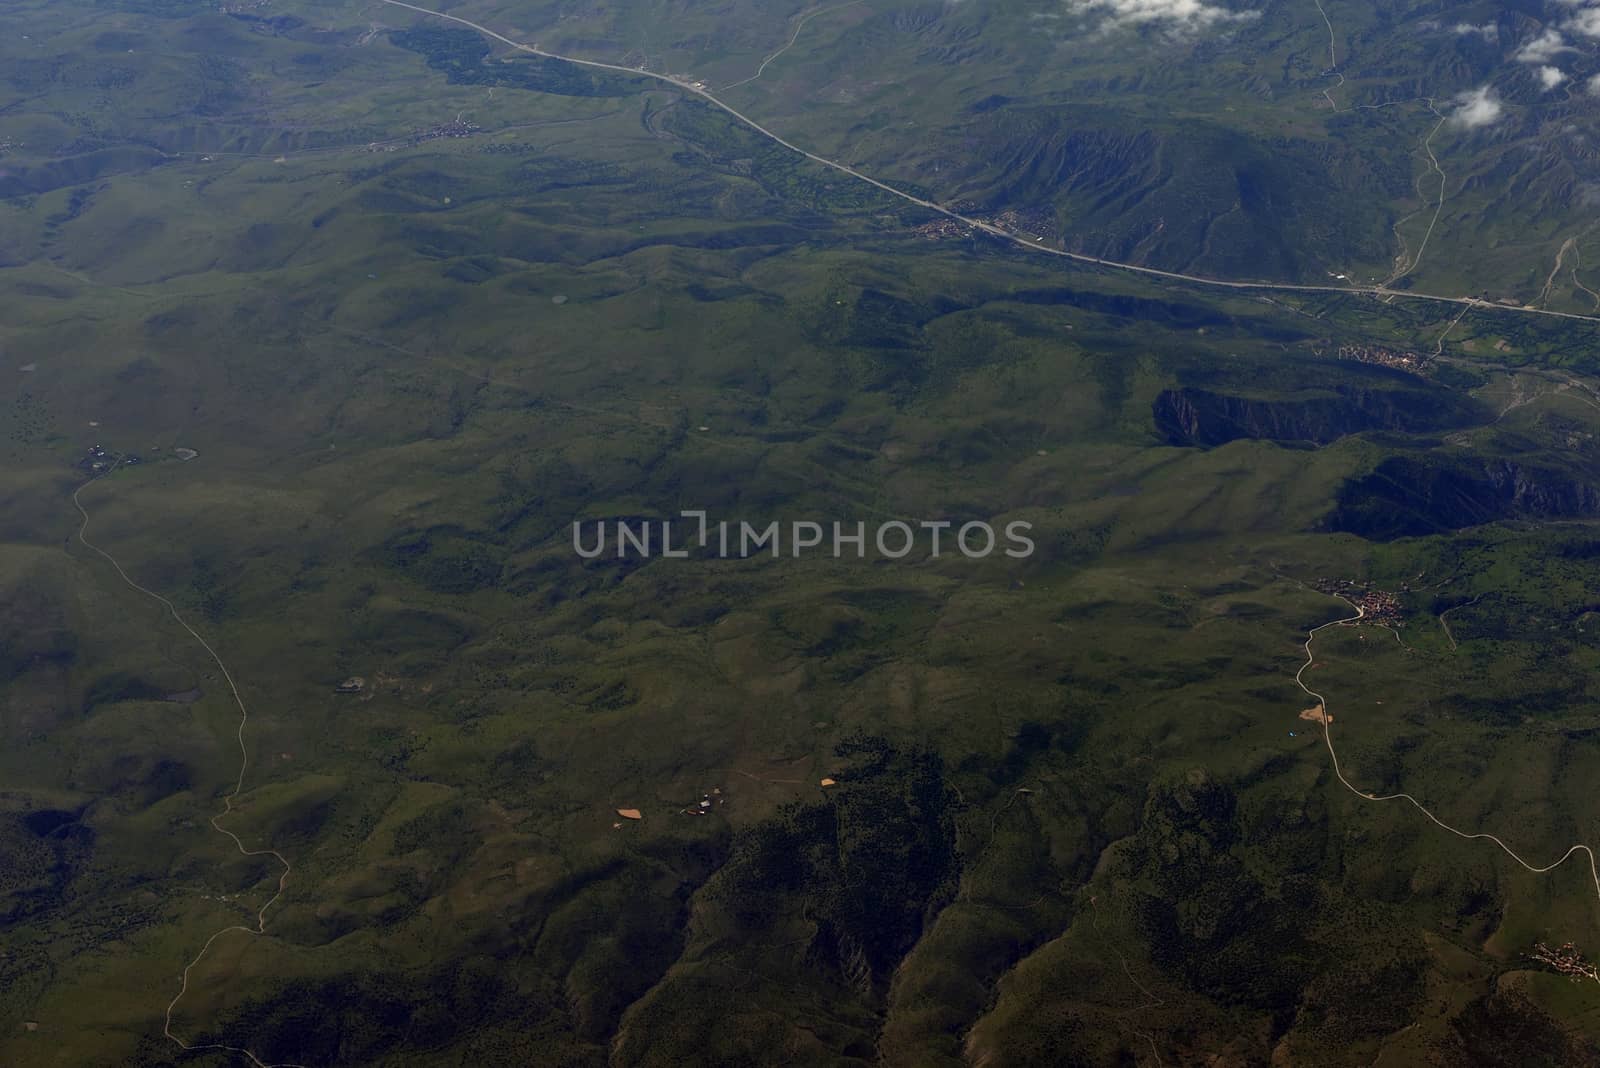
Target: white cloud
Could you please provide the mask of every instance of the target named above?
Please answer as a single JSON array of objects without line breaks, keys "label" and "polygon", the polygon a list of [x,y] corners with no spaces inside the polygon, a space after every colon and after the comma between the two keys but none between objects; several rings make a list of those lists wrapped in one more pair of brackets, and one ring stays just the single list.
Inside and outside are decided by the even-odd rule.
[{"label": "white cloud", "polygon": [[1142,25],[1159,25],[1181,32],[1202,30],[1225,23],[1242,21],[1258,17],[1259,11],[1236,11],[1200,0],[1067,0],[1068,7],[1080,13],[1098,15],[1104,18],[1103,28]]},{"label": "white cloud", "polygon": [[1556,67],[1546,65],[1538,67],[1536,73],[1544,90],[1548,91],[1555,88],[1567,80],[1567,75]]},{"label": "white cloud", "polygon": [[1452,124],[1470,129],[1485,127],[1497,121],[1503,115],[1503,107],[1490,86],[1485,86],[1460,94],[1455,98],[1456,108],[1450,113],[1449,118]]},{"label": "white cloud", "polygon": [[1600,73],[1590,77],[1585,83],[1587,92],[1591,95],[1600,96]]},{"label": "white cloud", "polygon": [[1547,28],[1541,35],[1526,42],[1514,53],[1513,58],[1520,62],[1538,64],[1546,63],[1560,54],[1577,50],[1568,44],[1559,32]]},{"label": "white cloud", "polygon": [[1451,27],[1452,32],[1459,36],[1475,35],[1492,42],[1498,38],[1498,28],[1492,23],[1480,26],[1464,23],[1458,23]]},{"label": "white cloud", "polygon": [[1567,29],[1584,36],[1593,38],[1600,37],[1600,7],[1586,7],[1579,10],[1574,17],[1565,24]]}]

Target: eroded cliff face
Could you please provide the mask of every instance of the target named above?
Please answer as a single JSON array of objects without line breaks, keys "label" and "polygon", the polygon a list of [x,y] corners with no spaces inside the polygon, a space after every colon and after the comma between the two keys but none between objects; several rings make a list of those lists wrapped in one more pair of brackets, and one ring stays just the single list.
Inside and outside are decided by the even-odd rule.
[{"label": "eroded cliff face", "polygon": [[1366,475],[1347,481],[1327,522],[1328,529],[1351,532],[1374,540],[1433,534],[1505,519],[1570,519],[1600,517],[1600,487],[1581,475],[1555,465],[1500,458],[1420,456],[1392,456]]},{"label": "eroded cliff face", "polygon": [[1156,427],[1171,444],[1210,447],[1241,439],[1328,444],[1346,435],[1368,431],[1426,433],[1468,425],[1476,421],[1476,411],[1450,394],[1423,388],[1381,388],[1341,385],[1324,390],[1279,398],[1255,398],[1188,387],[1164,390],[1151,405]]},{"label": "eroded cliff face", "polygon": [[1551,450],[1535,440],[1498,440],[1468,448],[1436,448],[1429,436],[1489,422],[1485,410],[1470,398],[1428,380],[1398,377],[1393,381],[1338,382],[1277,392],[1230,383],[1219,389],[1192,384],[1163,390],[1151,405],[1156,430],[1172,445],[1211,448],[1244,439],[1320,448],[1351,434],[1419,435],[1410,446],[1390,436],[1386,444],[1395,451],[1365,473],[1345,480],[1320,528],[1381,540],[1441,533],[1503,520],[1600,518],[1600,473],[1589,460]]}]

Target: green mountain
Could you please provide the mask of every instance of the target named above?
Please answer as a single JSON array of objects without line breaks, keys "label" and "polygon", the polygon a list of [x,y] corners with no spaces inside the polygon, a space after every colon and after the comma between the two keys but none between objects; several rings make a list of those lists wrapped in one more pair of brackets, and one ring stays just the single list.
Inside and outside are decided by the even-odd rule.
[{"label": "green mountain", "polygon": [[0,1065],[609,1065],[1577,1065],[1600,1063],[1600,886],[1590,849],[1600,720],[1600,323],[1585,272],[1592,236],[1592,46],[1583,5],[1236,5],[988,0],[820,5],[463,2],[441,17],[387,1],[15,0],[0,16]]}]

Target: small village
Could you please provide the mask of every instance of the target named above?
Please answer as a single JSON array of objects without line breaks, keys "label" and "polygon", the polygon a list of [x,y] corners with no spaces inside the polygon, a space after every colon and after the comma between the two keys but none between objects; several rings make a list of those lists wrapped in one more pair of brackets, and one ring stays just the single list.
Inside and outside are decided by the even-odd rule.
[{"label": "small village", "polygon": [[1399,594],[1368,587],[1350,580],[1319,579],[1312,584],[1319,592],[1344,598],[1362,611],[1363,621],[1391,626],[1403,626],[1404,614]]},{"label": "small village", "polygon": [[1398,350],[1381,346],[1362,344],[1347,344],[1339,347],[1335,355],[1337,359],[1378,365],[1413,372],[1421,370],[1426,366],[1429,360],[1415,352]]},{"label": "small village", "polygon": [[971,235],[973,231],[971,226],[947,217],[941,217],[915,228],[914,232],[919,235],[932,240],[956,238],[964,238]]},{"label": "small village", "polygon": [[[1008,209],[986,219],[977,213],[982,209],[970,202],[959,201],[951,205],[950,210],[996,227],[1014,236],[1037,242],[1056,236],[1057,228],[1053,218],[1047,211]],[[914,228],[913,232],[931,240],[968,238],[976,231],[974,225],[945,215]]]},{"label": "small village", "polygon": [[1047,211],[1036,209],[1021,210],[1017,209],[1006,209],[988,220],[991,224],[1018,236],[1034,241],[1042,241],[1057,234],[1056,219]]},{"label": "small village", "polygon": [[429,141],[448,138],[465,138],[481,131],[482,127],[478,124],[466,120],[459,114],[455,119],[412,134],[408,141],[411,146]]},{"label": "small village", "polygon": [[415,131],[406,137],[390,141],[371,142],[364,147],[367,153],[390,153],[439,139],[460,139],[470,137],[482,131],[481,125],[466,120],[459,114],[455,119],[428,128]]},{"label": "small village", "polygon": [[1600,968],[1586,960],[1573,942],[1567,942],[1554,950],[1542,942],[1535,943],[1532,959],[1548,966],[1558,974],[1566,976],[1574,981],[1588,980],[1600,982]]}]

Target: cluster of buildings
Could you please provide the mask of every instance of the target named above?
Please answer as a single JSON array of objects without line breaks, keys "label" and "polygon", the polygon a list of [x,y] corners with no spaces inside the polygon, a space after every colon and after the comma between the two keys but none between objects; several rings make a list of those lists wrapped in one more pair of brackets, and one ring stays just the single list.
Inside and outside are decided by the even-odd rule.
[{"label": "cluster of buildings", "polygon": [[1428,360],[1415,352],[1397,350],[1381,346],[1361,344],[1347,344],[1339,347],[1335,356],[1339,359],[1379,365],[1414,372],[1420,370],[1427,364]]},{"label": "cluster of buildings", "polygon": [[1008,209],[990,218],[990,223],[1013,234],[1035,241],[1041,241],[1047,236],[1054,236],[1056,232],[1056,224],[1052,215],[1048,212],[1036,209],[1025,211],[1014,209]]},{"label": "cluster of buildings", "polygon": [[[1055,219],[1049,212],[1037,209],[1008,209],[988,219],[988,223],[1013,235],[1041,243],[1047,236],[1055,236],[1057,228]],[[913,232],[930,239],[966,238],[972,235],[975,228],[954,218],[940,217],[915,228]],[[957,201],[950,206],[950,210],[981,220],[981,208],[969,201]]]},{"label": "cluster of buildings", "polygon": [[365,150],[370,153],[392,153],[404,148],[413,147],[433,140],[451,138],[457,139],[469,137],[483,130],[480,125],[466,120],[459,115],[454,119],[413,133],[401,140],[374,142],[367,144]]},{"label": "cluster of buildings", "polygon": [[914,232],[920,235],[933,240],[953,238],[963,238],[969,236],[972,231],[971,227],[954,219],[946,217],[941,217],[915,228]]},{"label": "cluster of buildings", "polygon": [[707,815],[711,809],[724,803],[721,788],[714,787],[713,789],[705,793],[697,804],[686,807],[679,811],[684,815],[699,816]]},{"label": "cluster of buildings", "polygon": [[1533,959],[1547,965],[1559,974],[1565,975],[1575,980],[1591,980],[1600,982],[1600,971],[1595,964],[1588,962],[1573,943],[1568,942],[1554,950],[1541,942],[1535,944],[1534,951],[1531,955]]},{"label": "cluster of buildings", "polygon": [[116,457],[106,451],[102,445],[94,444],[89,447],[77,466],[83,470],[99,473],[104,472],[117,464],[124,466],[133,466],[141,463],[141,457],[130,452]]},{"label": "cluster of buildings", "polygon": [[465,138],[481,131],[482,127],[478,124],[466,120],[459,116],[452,120],[413,134],[408,141],[412,145],[419,144],[427,141],[444,138]]},{"label": "cluster of buildings", "polygon": [[1348,580],[1320,579],[1314,583],[1315,588],[1324,593],[1342,597],[1363,611],[1363,621],[1394,626],[1402,625],[1404,617],[1403,607],[1398,594],[1363,586]]}]

